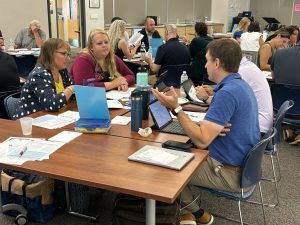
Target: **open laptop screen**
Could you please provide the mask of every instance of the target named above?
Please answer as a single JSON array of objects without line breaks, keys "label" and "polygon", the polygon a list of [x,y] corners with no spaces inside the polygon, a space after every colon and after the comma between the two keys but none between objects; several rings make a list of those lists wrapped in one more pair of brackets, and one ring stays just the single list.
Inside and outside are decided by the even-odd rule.
[{"label": "open laptop screen", "polygon": [[153,101],[155,102],[150,103],[149,107],[153,120],[155,123],[158,129],[161,129],[166,125],[172,121],[172,118],[169,112],[165,106],[161,105],[162,104],[158,101]]}]

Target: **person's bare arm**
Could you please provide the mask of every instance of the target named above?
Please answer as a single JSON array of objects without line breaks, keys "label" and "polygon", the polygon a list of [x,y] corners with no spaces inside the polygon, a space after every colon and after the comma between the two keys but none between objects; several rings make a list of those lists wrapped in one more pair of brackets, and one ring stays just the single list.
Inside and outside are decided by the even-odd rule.
[{"label": "person's bare arm", "polygon": [[40,36],[38,31],[39,31],[38,27],[37,27],[33,25],[32,24],[31,29],[35,38],[36,44],[38,48],[42,48],[41,47],[43,43],[43,41],[41,37]]},{"label": "person's bare arm", "polygon": [[268,61],[270,58],[272,54],[271,48],[272,47],[266,44],[262,46],[261,45],[260,52],[260,69],[263,70],[267,71],[271,71],[271,67],[268,63]]}]

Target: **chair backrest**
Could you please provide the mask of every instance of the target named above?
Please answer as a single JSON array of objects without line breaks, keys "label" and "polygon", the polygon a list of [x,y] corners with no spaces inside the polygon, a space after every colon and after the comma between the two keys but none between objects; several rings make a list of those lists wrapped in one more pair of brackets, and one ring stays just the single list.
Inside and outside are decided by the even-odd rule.
[{"label": "chair backrest", "polygon": [[276,129],[275,128],[271,128],[271,130],[265,134],[261,141],[258,142],[248,153],[243,161],[242,170],[240,182],[240,186],[241,188],[250,187],[258,183],[261,179],[262,174],[261,169],[262,161],[264,153],[264,151],[269,141],[273,138],[276,133]]},{"label": "chair backrest", "polygon": [[281,137],[282,131],[281,133],[282,122],[287,112],[292,106],[293,108],[294,102],[291,100],[286,100],[280,107],[276,115],[276,118],[274,124],[275,129],[276,127],[277,132],[273,139],[273,145],[279,143],[281,139]]},{"label": "chair backrest", "polygon": [[4,103],[4,99],[8,96],[15,93],[19,93],[21,91],[18,89],[14,90],[12,90],[8,91],[0,92],[0,118],[7,119],[8,119],[8,118],[5,108]]},{"label": "chair backrest", "polygon": [[7,113],[8,119],[13,120],[14,120],[13,115],[16,114],[16,110],[19,108],[20,104],[20,92],[16,93],[15,93],[8,96],[4,99],[4,105]]},{"label": "chair backrest", "polygon": [[275,112],[279,112],[278,111],[283,102],[287,100],[291,100],[294,102],[294,106],[287,112],[285,117],[287,118],[291,118],[300,119],[300,86],[296,85],[294,85],[278,84],[275,83],[271,85],[271,91],[273,103],[273,107]]},{"label": "chair backrest", "polygon": [[258,52],[256,51],[250,51],[242,50],[242,55],[244,56],[250,61],[257,65],[258,56]]},{"label": "chair backrest", "polygon": [[168,65],[164,67],[162,71],[168,71],[164,79],[164,84],[165,82],[166,86],[180,87],[181,77],[183,71],[186,71],[188,77],[191,72],[191,68],[190,64],[180,64],[178,65]]}]

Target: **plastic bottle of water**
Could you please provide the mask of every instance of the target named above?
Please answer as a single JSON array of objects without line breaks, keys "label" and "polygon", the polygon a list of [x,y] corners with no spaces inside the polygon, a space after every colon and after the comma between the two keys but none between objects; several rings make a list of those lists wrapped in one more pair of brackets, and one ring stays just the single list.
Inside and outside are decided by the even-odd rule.
[{"label": "plastic bottle of water", "polygon": [[151,60],[152,58],[152,47],[150,45],[148,51],[148,56],[149,56]]},{"label": "plastic bottle of water", "polygon": [[11,38],[10,37],[9,46],[9,50],[13,50],[14,48],[14,44],[15,44],[13,39]]},{"label": "plastic bottle of water", "polygon": [[142,42],[140,50],[141,55],[140,60],[140,61],[144,61],[145,59],[146,50],[144,42]]},{"label": "plastic bottle of water", "polygon": [[181,79],[180,84],[181,82],[180,93],[180,97],[185,97],[186,95],[186,94],[182,86],[182,83],[189,79],[187,74],[186,71],[183,71],[182,76],[181,74]]}]

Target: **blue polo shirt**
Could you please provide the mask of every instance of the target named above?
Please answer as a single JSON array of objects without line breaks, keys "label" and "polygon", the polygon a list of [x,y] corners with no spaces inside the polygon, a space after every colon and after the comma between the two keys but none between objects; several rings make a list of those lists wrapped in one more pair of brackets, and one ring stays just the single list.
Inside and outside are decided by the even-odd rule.
[{"label": "blue polo shirt", "polygon": [[260,139],[260,134],[258,118],[258,110],[257,101],[251,87],[242,79],[238,73],[232,73],[223,79],[214,89],[215,93],[205,118],[205,120],[224,126],[228,123],[232,124],[231,130],[229,131],[225,137],[217,136],[208,147],[209,155],[213,158],[224,164],[240,167],[247,153]]},{"label": "blue polo shirt", "polygon": [[170,38],[166,43],[162,45],[158,48],[154,63],[161,66],[159,73],[160,74],[165,71],[165,66],[170,65],[189,64],[191,59],[190,52],[188,48],[183,44],[179,42],[178,38]]}]

